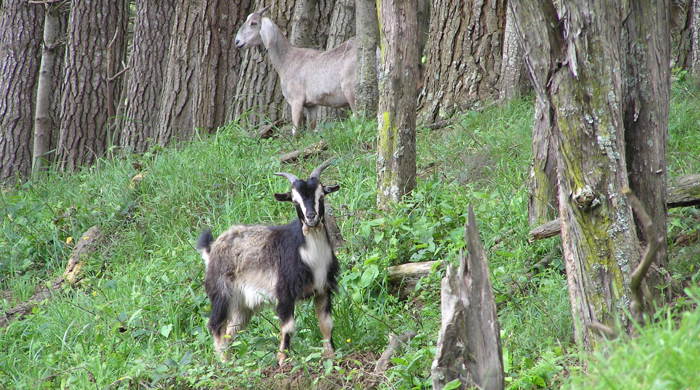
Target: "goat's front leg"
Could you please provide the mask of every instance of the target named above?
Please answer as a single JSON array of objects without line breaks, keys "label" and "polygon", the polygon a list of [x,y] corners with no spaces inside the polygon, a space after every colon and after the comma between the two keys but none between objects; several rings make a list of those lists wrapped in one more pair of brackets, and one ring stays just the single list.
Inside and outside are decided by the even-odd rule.
[{"label": "goat's front leg", "polygon": [[331,297],[330,293],[322,294],[316,295],[314,299],[316,315],[318,320],[321,333],[323,337],[324,355],[327,358],[334,358],[334,348],[332,338],[333,321],[331,315]]},{"label": "goat's front leg", "polygon": [[293,128],[292,129],[292,136],[296,136],[301,126],[303,111],[304,107],[303,106],[303,101],[295,101],[291,102],[290,101]]},{"label": "goat's front leg", "polygon": [[280,301],[277,306],[277,313],[280,320],[281,326],[280,344],[278,353],[277,354],[278,365],[282,367],[287,356],[286,354],[289,349],[290,345],[291,336],[294,332],[295,325],[294,318],[294,301]]}]

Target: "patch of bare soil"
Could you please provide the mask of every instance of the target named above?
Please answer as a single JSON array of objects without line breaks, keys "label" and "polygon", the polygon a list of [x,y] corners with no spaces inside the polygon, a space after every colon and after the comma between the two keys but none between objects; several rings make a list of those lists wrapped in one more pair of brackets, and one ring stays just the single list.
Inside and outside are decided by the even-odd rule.
[{"label": "patch of bare soil", "polygon": [[320,390],[343,389],[373,389],[384,380],[384,376],[374,373],[375,364],[379,357],[378,353],[367,351],[357,351],[333,361],[334,367],[338,367],[343,370],[334,369],[327,376],[322,362],[311,364],[305,367],[293,367],[287,366],[283,367],[273,366],[269,367],[263,371],[263,375],[267,378],[264,382],[264,388],[286,390],[306,390],[311,389]]}]

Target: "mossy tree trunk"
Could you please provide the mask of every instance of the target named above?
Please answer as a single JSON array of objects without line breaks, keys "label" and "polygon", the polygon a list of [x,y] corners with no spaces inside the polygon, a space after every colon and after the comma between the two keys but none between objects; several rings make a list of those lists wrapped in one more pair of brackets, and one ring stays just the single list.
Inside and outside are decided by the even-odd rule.
[{"label": "mossy tree trunk", "polygon": [[0,9],[0,77],[0,183],[13,181],[18,178],[25,178],[30,174],[32,161],[31,144],[35,102],[35,92],[40,61],[42,29],[44,17],[43,6],[30,4],[24,0],[5,0]]},{"label": "mossy tree trunk", "polygon": [[[523,36],[527,61],[538,95],[550,103],[550,124],[556,148],[559,192],[559,211],[562,222],[562,237],[576,341],[585,348],[593,348],[599,339],[594,331],[600,324],[614,329],[620,323],[623,329],[630,329],[625,312],[630,301],[629,274],[639,261],[640,246],[630,204],[622,191],[629,185],[625,145],[624,110],[625,101],[623,79],[626,75],[622,25],[626,11],[623,4],[613,0],[592,3],[582,0],[572,0],[566,3],[566,12],[559,16],[552,1],[533,2],[521,0],[511,0],[510,5],[513,9],[519,34]],[[537,55],[548,52],[549,69],[544,73],[532,64],[541,60]]]},{"label": "mossy tree trunk", "polygon": [[127,82],[124,112],[120,137],[120,145],[135,152],[144,152],[156,139],[159,126],[158,119],[166,70],[171,30],[175,8],[174,1],[137,1],[132,48],[129,60],[129,77]]},{"label": "mossy tree trunk", "polygon": [[246,0],[233,2],[229,0],[201,0],[201,8],[203,24],[198,46],[197,66],[198,72],[198,84],[195,90],[193,111],[194,126],[208,132],[212,132],[230,120],[228,107],[234,103],[234,93],[238,79],[238,71],[242,57],[242,52],[235,47],[234,40],[238,27],[244,22],[250,7],[250,1]]},{"label": "mossy tree trunk", "polygon": [[417,80],[419,56],[418,57],[416,0],[401,1],[397,0],[381,0],[379,8],[381,68],[379,75],[377,171],[378,188],[377,201],[378,207],[386,209],[392,203],[398,201],[416,186],[416,155],[415,140]]},{"label": "mossy tree trunk", "polygon": [[122,84],[120,75],[126,55],[126,37],[128,17],[128,3],[124,0],[98,0],[88,2],[82,1],[72,2],[72,6],[69,21],[61,106],[61,116],[60,135],[57,156],[61,169],[70,171],[92,163],[104,154],[110,137],[109,131],[114,121]]},{"label": "mossy tree trunk", "polygon": [[459,110],[479,105],[486,101],[498,99],[498,81],[501,68],[503,38],[506,20],[506,0],[434,0],[430,14],[431,18],[427,47],[424,84],[419,99],[419,108],[422,117],[429,121],[433,121],[440,117],[448,117]]}]

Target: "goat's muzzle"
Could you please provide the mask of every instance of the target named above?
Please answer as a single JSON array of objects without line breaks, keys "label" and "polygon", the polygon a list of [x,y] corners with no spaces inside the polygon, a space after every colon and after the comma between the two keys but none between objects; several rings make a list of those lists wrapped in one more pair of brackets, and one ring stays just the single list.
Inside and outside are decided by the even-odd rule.
[{"label": "goat's muzzle", "polygon": [[241,41],[243,40],[236,39],[235,42],[236,47],[239,49],[241,49],[245,47],[245,42]]}]

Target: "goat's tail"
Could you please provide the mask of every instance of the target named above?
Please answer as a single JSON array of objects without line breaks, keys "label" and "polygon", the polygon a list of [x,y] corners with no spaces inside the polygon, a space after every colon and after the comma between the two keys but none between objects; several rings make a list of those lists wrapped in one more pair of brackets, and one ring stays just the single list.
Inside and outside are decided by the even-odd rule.
[{"label": "goat's tail", "polygon": [[201,234],[198,240],[196,248],[200,253],[204,261],[206,267],[208,267],[209,259],[209,255],[211,248],[211,244],[213,240],[213,235],[212,237],[211,229],[205,229]]}]

